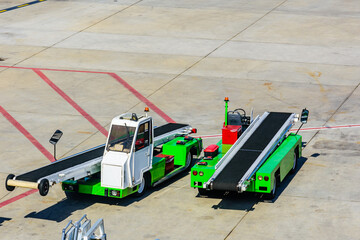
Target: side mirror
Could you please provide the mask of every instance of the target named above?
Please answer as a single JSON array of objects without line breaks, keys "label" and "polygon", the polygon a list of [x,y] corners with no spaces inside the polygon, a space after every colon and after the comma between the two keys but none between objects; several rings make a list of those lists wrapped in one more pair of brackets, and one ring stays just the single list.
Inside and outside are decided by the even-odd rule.
[{"label": "side mirror", "polygon": [[309,112],[306,108],[302,110],[301,117],[301,122],[304,124],[306,124],[308,119]]},{"label": "side mirror", "polygon": [[56,161],[56,145],[58,141],[59,141],[63,134],[63,132],[59,130],[56,130],[49,141],[54,147],[54,158]]}]

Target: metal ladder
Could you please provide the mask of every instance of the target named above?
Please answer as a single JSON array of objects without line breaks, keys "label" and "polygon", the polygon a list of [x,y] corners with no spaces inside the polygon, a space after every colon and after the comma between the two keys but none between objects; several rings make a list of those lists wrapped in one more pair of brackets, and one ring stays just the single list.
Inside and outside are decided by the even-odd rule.
[{"label": "metal ladder", "polygon": [[98,219],[96,223],[92,226],[91,225],[91,220],[87,218],[87,217],[86,213],[81,219],[74,224],[71,220],[69,222],[66,227],[62,230],[62,240],[106,240],[106,236],[104,227],[104,223],[103,219]]}]

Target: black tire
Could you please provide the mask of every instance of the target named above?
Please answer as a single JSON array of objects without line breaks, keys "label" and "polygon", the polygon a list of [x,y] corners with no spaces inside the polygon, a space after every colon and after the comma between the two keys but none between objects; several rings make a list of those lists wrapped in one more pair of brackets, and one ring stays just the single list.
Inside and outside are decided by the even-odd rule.
[{"label": "black tire", "polygon": [[5,182],[5,186],[7,191],[12,191],[16,188],[14,186],[10,186],[7,184],[8,180],[12,180],[15,176],[14,174],[9,174],[6,179]]},{"label": "black tire", "polygon": [[292,169],[291,168],[290,173],[292,173],[292,174],[296,172],[297,163],[298,159],[298,154],[296,150],[294,152],[294,161]]},{"label": "black tire", "polygon": [[38,186],[39,192],[41,196],[46,196],[48,194],[50,185],[49,186],[49,181],[46,179],[42,179],[39,184]]},{"label": "black tire", "polygon": [[274,185],[272,191],[269,193],[264,195],[264,198],[267,200],[272,200],[274,199],[276,195],[276,192],[278,179],[277,175],[274,179]]},{"label": "black tire", "polygon": [[81,194],[77,192],[65,191],[65,196],[66,194],[67,199],[72,200],[79,200],[81,198]]},{"label": "black tire", "polygon": [[220,190],[207,190],[204,188],[198,188],[197,187],[199,196],[204,197],[219,197],[223,195],[224,195],[225,192]]},{"label": "black tire", "polygon": [[207,190],[203,188],[198,188],[197,187],[199,196],[208,196],[210,192],[210,191]]},{"label": "black tire", "polygon": [[143,174],[142,182],[140,183],[138,191],[135,193],[134,194],[135,197],[140,197],[144,195],[150,184],[150,175],[146,173]]},{"label": "black tire", "polygon": [[191,167],[192,162],[193,160],[193,156],[190,151],[187,153],[185,166],[186,166],[185,170],[189,170]]}]

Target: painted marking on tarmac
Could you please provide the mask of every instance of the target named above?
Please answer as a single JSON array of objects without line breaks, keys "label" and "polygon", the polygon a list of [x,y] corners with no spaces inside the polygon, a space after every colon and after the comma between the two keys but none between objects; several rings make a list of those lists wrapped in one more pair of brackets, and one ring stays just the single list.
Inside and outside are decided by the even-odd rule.
[{"label": "painted marking on tarmac", "polygon": [[[0,107],[0,111],[4,117],[24,135],[40,152],[52,162],[56,161],[55,160],[52,154],[43,147],[26,129],[17,121],[1,106]],[[0,202],[0,208],[12,203],[25,197],[38,191],[39,190],[33,189],[14,197],[2,202]]]},{"label": "painted marking on tarmac", "polygon": [[[41,71],[54,71],[69,72],[88,73],[107,74],[111,76],[115,79],[136,96],[140,100],[146,104],[164,119],[168,122],[176,122],[162,111],[154,104],[146,98],[124,80],[114,73],[108,72],[92,71],[59,69],[39,68],[18,67],[12,66],[0,66],[2,68],[6,68],[23,69],[32,70],[36,73],[51,87],[61,95],[65,100],[67,99],[75,105],[72,106],[78,106],[78,111],[83,109],[79,106],[59,88],[46,77]],[[29,133],[4,109],[0,105],[0,111],[14,126],[19,127],[18,130],[24,134],[48,159],[53,163],[54,159],[50,152],[49,152]],[[0,208],[1,208],[7,205],[25,197],[36,192],[37,192],[36,188],[26,192],[0,203]],[[83,113],[92,119],[92,117],[83,110]],[[42,151],[39,149],[43,149],[45,151]],[[104,129],[106,133],[108,132]],[[41,1],[47,1],[43,0]]]},{"label": "painted marking on tarmac", "polygon": [[17,121],[1,106],[0,107],[0,111],[5,118],[15,127],[34,145],[40,152],[52,162],[56,161],[55,160],[52,154],[39,143],[23,126]]},{"label": "painted marking on tarmac", "polygon": [[83,109],[73,100],[63,91],[48,78],[44,73],[39,70],[35,69],[34,72],[40,77],[54,90],[62,97],[73,107],[85,118],[94,126],[104,135],[107,136],[108,134],[107,130],[102,126],[92,117]]},{"label": "painted marking on tarmac", "polygon": [[168,122],[173,123],[175,123],[176,122],[161,110],[154,104],[146,98],[131,86],[124,80],[116,74],[114,73],[109,73],[107,74],[111,76],[115,79],[120,83],[132,93],[141,101],[143,102],[150,108],[165,120]]},{"label": "painted marking on tarmac", "polygon": [[[351,128],[360,127],[360,124],[351,124],[347,125],[331,126],[316,127],[312,128],[303,128],[298,131],[312,131],[325,130],[340,129],[347,128]],[[196,136],[194,137],[209,138],[219,138],[223,135],[219,134],[214,134],[216,135],[210,135]],[[295,132],[298,130],[296,129],[291,129],[290,132]]]},{"label": "painted marking on tarmac", "polygon": [[4,13],[9,11],[18,9],[28,6],[42,2],[46,1],[48,0],[35,0],[37,1],[33,1],[28,3],[23,4],[8,8],[0,10],[0,13]]},{"label": "painted marking on tarmac", "polygon": [[30,190],[26,192],[14,197],[2,202],[0,202],[0,208],[1,208],[16,201],[21,199],[38,191],[37,189],[34,189]]},{"label": "painted marking on tarmac", "polygon": [[166,121],[171,123],[175,123],[175,121],[170,117],[166,114],[153,103],[144,96],[134,88],[128,83],[116,74],[111,72],[94,71],[78,70],[57,69],[45,68],[38,68],[22,67],[8,66],[4,65],[0,65],[1,68],[25,69],[29,70],[38,71],[54,71],[67,72],[88,73],[105,74],[109,75],[119,82],[120,83],[132,93],[141,101],[144,103],[151,109]]}]

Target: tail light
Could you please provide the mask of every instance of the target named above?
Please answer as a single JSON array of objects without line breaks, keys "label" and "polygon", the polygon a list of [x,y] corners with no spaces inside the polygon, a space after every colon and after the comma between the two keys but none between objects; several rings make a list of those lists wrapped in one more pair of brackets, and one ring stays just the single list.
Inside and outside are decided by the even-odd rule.
[{"label": "tail light", "polygon": [[265,181],[268,181],[269,179],[268,175],[267,177],[266,175],[264,178]]},{"label": "tail light", "polygon": [[199,173],[199,176],[203,176],[204,174],[201,170]]},{"label": "tail light", "polygon": [[261,182],[263,178],[260,174],[258,177],[259,182],[260,180]]},{"label": "tail light", "polygon": [[195,170],[192,172],[194,176],[195,176],[199,173]]},{"label": "tail light", "polygon": [[192,128],[191,133],[197,133],[197,129],[196,128]]}]

